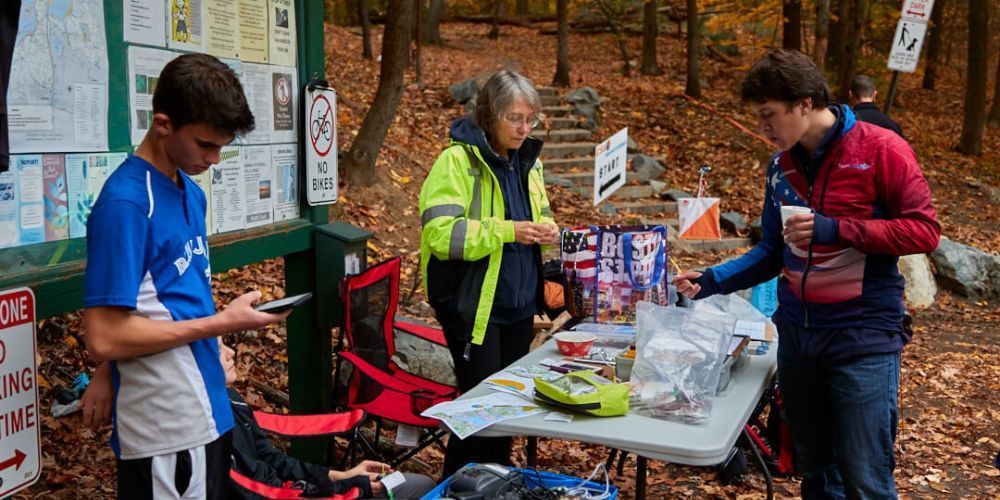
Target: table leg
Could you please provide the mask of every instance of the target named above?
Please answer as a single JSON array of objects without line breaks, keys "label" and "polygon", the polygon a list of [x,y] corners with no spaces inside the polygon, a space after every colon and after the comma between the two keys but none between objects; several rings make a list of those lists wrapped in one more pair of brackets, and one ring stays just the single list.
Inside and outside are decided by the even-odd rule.
[{"label": "table leg", "polygon": [[755,442],[751,437],[745,427],[742,431],[743,436],[748,443],[752,452],[756,458],[761,469],[765,477],[767,492],[767,500],[772,500],[774,492],[773,479],[771,474],[764,460],[762,455]]},{"label": "table leg", "polygon": [[535,468],[537,465],[537,437],[533,436],[529,436],[527,439],[527,453],[526,451],[527,458],[527,464],[529,468]]},{"label": "table leg", "polygon": [[646,496],[646,484],[647,462],[646,456],[637,455],[636,495],[635,496],[636,500],[644,500]]}]

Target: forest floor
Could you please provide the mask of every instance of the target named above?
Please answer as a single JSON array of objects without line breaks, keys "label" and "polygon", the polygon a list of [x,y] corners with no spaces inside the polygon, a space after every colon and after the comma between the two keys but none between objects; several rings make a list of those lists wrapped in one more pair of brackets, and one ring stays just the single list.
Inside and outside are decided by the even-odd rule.
[{"label": "forest floor", "polygon": [[[942,291],[935,306],[915,313],[915,335],[902,358],[896,480],[901,497],[997,498],[1000,494],[1000,472],[991,465],[1000,445],[1000,303],[972,302]],[[504,26],[500,40],[487,40],[488,25],[443,24],[444,47],[423,47],[423,84],[414,83],[413,70],[408,71],[404,95],[377,162],[379,182],[372,187],[341,186],[341,200],[331,211],[331,220],[343,220],[376,233],[369,246],[370,263],[395,255],[404,258],[402,290],[417,286],[420,224],[416,201],[424,176],[447,141],[448,124],[462,113],[446,86],[505,66],[518,70],[542,86],[554,75],[556,39],[536,29]],[[710,192],[723,198],[723,211],[741,211],[750,221],[760,215],[764,165],[771,153],[770,147],[684,99],[685,60],[684,41],[666,34],[657,40],[663,76],[622,76],[615,42],[609,35],[570,36],[572,88],[591,86],[605,99],[599,136],[605,138],[626,125],[642,152],[666,157],[668,187],[694,191],[699,165],[712,165]],[[893,117],[902,125],[931,184],[944,236],[993,253],[1000,253],[1000,174],[1000,130],[987,130],[981,157],[967,157],[953,151],[961,128],[963,81],[957,71],[943,68],[936,92],[920,89],[918,76],[904,74]],[[78,312],[42,321],[38,332],[44,477],[17,498],[113,498],[116,466],[107,442],[110,430],[85,428],[78,414],[58,419],[50,416],[54,387],[70,385],[74,374],[93,367],[86,361]],[[358,129],[378,84],[379,64],[361,58],[360,37],[350,29],[327,26],[327,77],[341,98],[338,115],[339,147],[345,152]],[[287,392],[287,358],[284,328],[280,326],[253,333],[229,336],[226,341],[238,350],[239,387],[251,405],[261,410],[287,411],[279,398],[267,397],[261,386]],[[721,486],[714,470],[650,461],[649,498],[763,498],[764,481],[755,467],[742,485]],[[739,79],[765,49],[742,46],[740,56],[728,57],[710,49],[702,61],[703,103],[753,129],[755,120],[738,98]],[[283,296],[283,262],[278,259],[218,274],[213,284],[219,308],[245,290],[262,289],[266,298]],[[607,457],[607,448],[557,440],[540,440],[538,466],[585,477]],[[589,201],[564,188],[548,187],[557,221],[564,225],[613,222],[615,217],[599,213]],[[444,456],[439,449],[429,447],[405,468],[437,475]],[[633,456],[622,475],[611,475],[625,499],[634,496],[635,469]],[[677,255],[683,267],[713,264],[735,252]],[[778,497],[799,496],[798,478],[775,478]],[[420,289],[402,309],[420,312]],[[515,441],[515,461],[524,464],[524,440]],[[629,52],[638,59],[639,38],[629,38]],[[376,28],[372,47],[380,47],[380,28]]]}]

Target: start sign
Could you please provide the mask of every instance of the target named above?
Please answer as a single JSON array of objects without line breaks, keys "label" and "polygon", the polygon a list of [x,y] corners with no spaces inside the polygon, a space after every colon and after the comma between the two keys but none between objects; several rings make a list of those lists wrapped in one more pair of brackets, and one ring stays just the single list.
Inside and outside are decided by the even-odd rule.
[{"label": "start sign", "polygon": [[307,87],[306,111],[304,128],[307,132],[306,153],[306,182],[307,202],[312,206],[335,203],[338,197],[338,178],[336,120],[336,98],[334,89],[320,86],[315,86],[311,88]]},{"label": "start sign", "polygon": [[35,332],[35,300],[32,291],[26,287],[0,292],[0,497],[5,497],[31,485],[41,476],[40,445],[39,411],[36,382],[37,378]]}]

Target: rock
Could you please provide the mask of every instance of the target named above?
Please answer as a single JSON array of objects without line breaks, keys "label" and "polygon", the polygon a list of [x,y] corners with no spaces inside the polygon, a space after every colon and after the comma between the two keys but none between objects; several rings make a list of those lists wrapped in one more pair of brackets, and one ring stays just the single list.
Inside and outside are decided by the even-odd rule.
[{"label": "rock", "polygon": [[428,302],[424,301],[416,301],[405,308],[408,314],[417,317],[431,317],[435,316],[435,312]]},{"label": "rock", "polygon": [[637,154],[632,158],[631,163],[632,170],[640,181],[646,181],[658,179],[666,170],[655,158],[641,154]]},{"label": "rock", "polygon": [[570,180],[552,175],[548,175],[544,177],[545,185],[551,185],[563,187],[567,188],[571,188],[575,185]]},{"label": "rock", "polygon": [[614,204],[610,203],[604,203],[600,205],[600,209],[601,213],[609,215],[617,215],[617,208]]},{"label": "rock", "polygon": [[687,193],[681,190],[677,189],[669,189],[663,193],[663,197],[670,201],[677,201],[683,198],[689,198],[692,196]]},{"label": "rock", "polygon": [[928,257],[922,254],[902,256],[899,260],[899,270],[906,280],[904,292],[906,302],[909,306],[920,309],[925,308],[933,304],[937,293],[937,288]]},{"label": "rock", "polygon": [[741,234],[748,226],[742,214],[737,212],[733,212],[725,212],[720,215],[720,224],[721,228],[728,230],[734,233]]},{"label": "rock", "polygon": [[750,235],[751,241],[755,244],[759,242],[762,238],[762,219],[758,217],[749,225]]},{"label": "rock", "polygon": [[459,83],[449,85],[448,88],[453,98],[460,104],[466,104],[470,99],[474,99],[477,95],[480,89],[480,87],[475,78],[470,78]]},{"label": "rock", "polygon": [[667,189],[667,183],[659,180],[651,179],[647,182],[653,189],[654,193],[660,194]]},{"label": "rock", "polygon": [[1000,298],[1000,257],[942,237],[938,248],[929,255],[936,269],[936,278],[939,285],[973,300]]},{"label": "rock", "polygon": [[639,150],[637,143],[633,138],[629,137],[627,140],[627,152],[630,153],[635,153]]},{"label": "rock", "polygon": [[598,110],[603,100],[592,87],[582,87],[571,92],[564,97],[567,102],[573,104],[576,114],[585,118],[584,122],[579,125],[594,132],[599,128],[599,121]]},{"label": "rock", "polygon": [[[396,352],[394,358],[401,368],[416,375],[449,385],[456,385],[453,360],[447,348],[408,334],[397,331],[395,337]],[[415,320],[408,319],[404,321],[419,323]]]}]

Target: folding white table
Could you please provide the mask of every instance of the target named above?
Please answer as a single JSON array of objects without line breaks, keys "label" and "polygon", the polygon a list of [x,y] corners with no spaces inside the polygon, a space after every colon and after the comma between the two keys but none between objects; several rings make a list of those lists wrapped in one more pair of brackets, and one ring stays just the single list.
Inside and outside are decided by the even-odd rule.
[{"label": "folding white table", "polygon": [[[733,373],[728,387],[724,394],[715,398],[708,422],[698,425],[658,419],[632,413],[618,417],[593,417],[577,413],[569,423],[544,420],[545,413],[497,423],[474,434],[483,437],[510,436],[529,436],[528,462],[534,467],[537,437],[557,438],[598,444],[636,454],[638,465],[636,498],[643,498],[645,493],[646,459],[653,459],[686,465],[713,466],[723,462],[735,444],[762,395],[771,382],[776,369],[777,342],[771,344],[765,354],[750,356],[748,365]],[[533,365],[545,358],[562,358],[555,346],[554,340],[550,340],[512,365]],[[461,396],[459,400],[487,395],[493,390],[484,382]],[[764,470],[768,480],[769,493],[771,489],[770,477]]]}]

